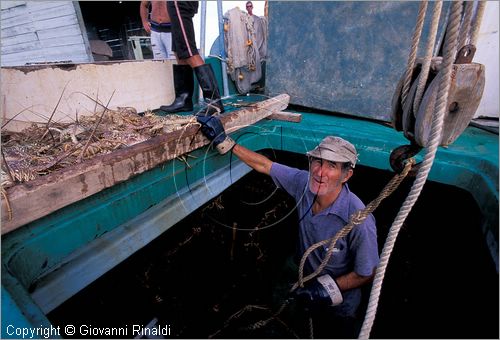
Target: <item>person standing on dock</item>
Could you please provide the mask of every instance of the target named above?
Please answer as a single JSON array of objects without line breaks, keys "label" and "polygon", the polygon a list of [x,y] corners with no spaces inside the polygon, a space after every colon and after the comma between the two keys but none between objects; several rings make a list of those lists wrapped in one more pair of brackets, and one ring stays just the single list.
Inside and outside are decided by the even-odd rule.
[{"label": "person standing on dock", "polygon": [[199,54],[196,44],[193,22],[193,16],[197,13],[199,1],[180,1],[174,0],[167,2],[167,8],[171,19],[173,40],[172,43],[172,50],[176,53],[177,65],[173,65],[173,70],[175,94],[175,98],[173,103],[169,105],[161,106],[159,110],[169,113],[188,111],[193,111],[193,106],[192,99],[194,88],[193,69],[199,84],[203,92],[203,97],[207,102],[208,108],[201,114],[211,115],[217,112],[223,113],[224,109],[218,87],[217,81],[211,65],[205,63],[203,59]]},{"label": "person standing on dock", "polygon": [[171,21],[167,9],[166,1],[141,1],[140,6],[140,14],[144,30],[151,36],[151,44],[153,52],[153,57],[160,60],[167,59],[172,55],[172,46]]},{"label": "person standing on dock", "polygon": [[[271,176],[276,185],[295,198],[299,215],[299,256],[303,255],[309,247],[321,241],[330,239],[349,222],[351,214],[366,207],[361,200],[349,190],[347,182],[352,176],[357,160],[356,148],[349,142],[339,137],[328,136],[315,148],[307,153],[309,164],[309,171],[289,167],[272,161],[266,157],[237,144],[226,135],[219,117],[198,117],[202,132],[214,145],[221,154],[232,151],[239,159],[258,172]],[[362,298],[361,288],[370,284],[373,279],[379,260],[376,226],[374,217],[370,214],[366,219],[337,241],[332,256],[320,274],[292,292],[291,296],[312,317],[315,337],[321,338],[326,337],[357,338],[361,325],[359,311]],[[304,277],[312,273],[320,266],[328,248],[324,246],[316,250],[307,257],[304,267]]]},{"label": "person standing on dock", "polygon": [[252,1],[247,1],[246,4],[246,9],[249,15],[252,16],[253,14],[253,5]]}]

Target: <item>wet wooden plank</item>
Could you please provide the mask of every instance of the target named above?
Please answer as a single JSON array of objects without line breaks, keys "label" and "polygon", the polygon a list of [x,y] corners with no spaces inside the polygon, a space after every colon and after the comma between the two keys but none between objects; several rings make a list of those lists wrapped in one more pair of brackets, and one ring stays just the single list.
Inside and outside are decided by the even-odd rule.
[{"label": "wet wooden plank", "polygon": [[[30,182],[19,184],[6,190],[12,211],[13,217],[10,221],[5,200],[2,197],[2,235],[70,204],[85,198],[157,166],[162,163],[210,143],[201,133],[197,124],[182,130],[159,136],[138,144],[108,154],[95,157],[82,163],[66,168]],[[253,124],[267,117],[273,113],[283,110],[288,106],[289,98],[288,94],[282,94],[248,107],[224,115],[220,118],[228,133]]]},{"label": "wet wooden plank", "polygon": [[266,118],[269,119],[283,121],[294,122],[298,123],[302,121],[302,116],[301,114],[288,112],[281,111],[272,114],[268,117]]}]

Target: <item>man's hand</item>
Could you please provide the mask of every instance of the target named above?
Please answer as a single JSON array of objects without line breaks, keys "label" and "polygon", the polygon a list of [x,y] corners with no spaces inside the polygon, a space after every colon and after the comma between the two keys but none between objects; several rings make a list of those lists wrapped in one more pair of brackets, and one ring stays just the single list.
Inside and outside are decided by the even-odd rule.
[{"label": "man's hand", "polygon": [[145,31],[149,34],[151,34],[151,25],[149,21],[145,21],[144,23],[143,21],[143,27]]},{"label": "man's hand", "polygon": [[217,116],[197,116],[197,120],[201,125],[201,130],[205,137],[211,141],[217,149],[220,154],[224,154],[231,150],[234,147],[235,143],[231,138],[226,135],[224,128],[220,120]]},{"label": "man's hand", "polygon": [[150,1],[146,1],[142,0],[140,4],[140,15],[144,30],[149,34],[151,33],[151,26],[149,20],[148,21],[150,6]]},{"label": "man's hand", "polygon": [[343,296],[335,280],[326,274],[309,281],[304,284],[304,287],[299,287],[294,291],[292,292],[292,296],[300,303],[302,303],[305,307],[312,308],[322,306],[335,306],[341,304],[343,301]]}]

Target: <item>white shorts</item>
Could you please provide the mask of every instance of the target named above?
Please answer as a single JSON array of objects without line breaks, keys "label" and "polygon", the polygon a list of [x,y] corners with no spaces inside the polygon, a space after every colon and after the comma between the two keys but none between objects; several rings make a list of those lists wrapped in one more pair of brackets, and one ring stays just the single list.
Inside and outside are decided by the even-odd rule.
[{"label": "white shorts", "polygon": [[172,34],[169,32],[158,32],[151,30],[151,42],[153,53],[154,59],[169,59],[169,57],[173,55],[172,50]]}]

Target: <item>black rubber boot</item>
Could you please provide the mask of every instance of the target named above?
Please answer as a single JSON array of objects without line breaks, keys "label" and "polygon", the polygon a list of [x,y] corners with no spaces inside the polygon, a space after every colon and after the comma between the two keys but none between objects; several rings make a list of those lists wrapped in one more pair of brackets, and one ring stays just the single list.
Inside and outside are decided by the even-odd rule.
[{"label": "black rubber boot", "polygon": [[173,64],[173,73],[175,93],[176,97],[174,101],[171,105],[165,105],[160,107],[160,110],[170,113],[189,111],[193,111],[193,104],[192,99],[194,88],[194,81],[192,69],[189,65],[181,65]]},{"label": "black rubber boot", "polygon": [[223,114],[224,109],[219,91],[217,82],[212,68],[210,64],[205,64],[194,68],[195,73],[200,86],[203,92],[203,97],[208,103],[208,108],[200,115],[212,115],[218,111]]}]

